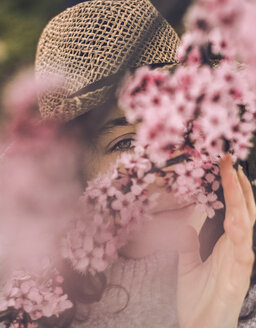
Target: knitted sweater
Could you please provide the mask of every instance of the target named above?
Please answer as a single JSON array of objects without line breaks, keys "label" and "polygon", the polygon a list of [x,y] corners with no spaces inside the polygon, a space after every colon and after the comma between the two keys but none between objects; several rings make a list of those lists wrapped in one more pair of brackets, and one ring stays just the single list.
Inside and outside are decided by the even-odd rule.
[{"label": "knitted sweater", "polygon": [[[105,291],[102,298],[99,302],[91,304],[88,314],[88,307],[80,304],[79,308],[78,318],[83,314],[89,315],[89,320],[84,322],[73,321],[71,328],[140,328],[144,327],[151,328],[178,328],[178,324],[176,306],[176,292],[175,288],[176,282],[177,257],[175,253],[165,252],[158,253],[139,260],[120,258],[105,272],[109,287]],[[256,285],[250,291],[249,296],[245,301],[242,309],[241,314],[245,315],[256,307]],[[252,319],[239,323],[238,328],[256,328],[256,313]]]},{"label": "knitted sweater", "polygon": [[[140,328],[144,327],[151,328],[177,328],[177,324],[175,290],[177,259],[176,253],[164,252],[160,252],[142,259],[126,259],[121,257],[105,272],[108,285],[112,285],[112,288],[107,288],[101,300],[90,307],[89,320],[83,323],[73,322],[70,328]],[[88,310],[86,306],[79,309],[81,314],[84,310],[86,314]]]}]

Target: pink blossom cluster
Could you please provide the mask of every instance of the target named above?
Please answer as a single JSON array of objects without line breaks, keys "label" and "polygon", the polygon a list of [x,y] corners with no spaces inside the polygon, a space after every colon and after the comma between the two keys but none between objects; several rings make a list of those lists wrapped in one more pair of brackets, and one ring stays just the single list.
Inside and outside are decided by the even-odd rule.
[{"label": "pink blossom cluster", "polygon": [[188,31],[182,38],[182,45],[179,50],[179,60],[192,64],[200,64],[204,59],[205,51],[209,51],[217,55],[221,55],[227,58],[231,58],[236,55],[233,42],[235,40],[231,37],[235,35],[237,30],[243,21],[244,17],[243,16],[245,8],[244,3],[247,1],[231,0],[198,0],[188,11],[185,18],[185,24]]},{"label": "pink blossom cluster", "polygon": [[[20,310],[23,311],[29,315],[31,320],[39,320],[42,316],[49,317],[58,314],[73,306],[71,302],[67,299],[67,295],[63,293],[63,290],[61,286],[63,279],[61,275],[56,271],[54,277],[40,276],[33,276],[29,273],[24,271],[14,271],[12,275],[8,280],[1,283],[0,300],[0,312],[4,311],[9,308],[13,308],[19,311],[16,319],[18,328]],[[15,321],[12,326],[15,327]]]},{"label": "pink blossom cluster", "polygon": [[245,64],[246,68],[247,79],[250,79],[253,83],[255,89],[255,74],[256,66],[255,62],[256,48],[254,40],[254,34],[256,11],[256,5],[255,1],[246,0],[242,1],[238,0],[197,0],[190,8],[187,13],[185,19],[185,23],[187,31],[182,38],[182,44],[178,53],[180,61],[189,64],[199,64],[207,62],[210,59],[206,57],[209,55],[214,59],[236,60]]},{"label": "pink blossom cluster", "polygon": [[227,151],[233,152],[236,157],[243,160],[247,158],[249,149],[252,145],[251,140],[256,127],[256,107],[250,87],[243,74],[236,70],[235,64],[224,62],[214,69],[207,65],[201,66],[194,65],[178,67],[173,75],[167,72],[156,72],[145,67],[138,69],[134,76],[128,77],[120,94],[119,105],[126,110],[128,119],[133,123],[140,122],[137,133],[137,143],[144,147],[148,147],[148,152],[151,160],[160,166],[178,150],[183,151],[186,147],[193,148],[200,152],[212,157],[223,154]]},{"label": "pink blossom cluster", "polygon": [[139,229],[142,223],[151,218],[148,213],[149,208],[154,205],[155,195],[151,196],[147,194],[147,186],[153,182],[155,178],[154,174],[150,173],[152,165],[149,160],[138,155],[136,156],[124,154],[117,164],[107,174],[103,175],[88,183],[86,190],[80,201],[80,208],[75,219],[72,222],[62,242],[62,255],[64,259],[70,260],[75,270],[84,274],[88,271],[93,274],[103,271],[117,258],[119,248],[126,244],[129,239],[131,232]]},{"label": "pink blossom cluster", "polygon": [[190,155],[190,161],[186,161],[175,166],[172,172],[173,173],[166,181],[166,187],[178,198],[182,199],[183,201],[194,200],[198,209],[206,212],[209,218],[213,218],[216,210],[223,208],[223,203],[218,200],[217,192],[220,186],[219,166],[206,156],[194,151]]},{"label": "pink blossom cluster", "polygon": [[[136,136],[137,143],[144,148],[150,146],[148,153],[151,160],[161,167],[165,162],[182,144],[187,123],[193,116],[194,108],[188,106],[184,107],[184,112],[180,109],[183,105],[184,99],[175,92],[175,85],[171,82],[170,75],[167,71],[161,71],[151,70],[147,67],[142,67],[137,70],[133,76],[127,77],[120,91],[119,100],[119,104],[121,108],[125,108],[125,113],[129,122],[134,123],[141,123]],[[178,108],[172,105],[172,98],[177,96],[177,102],[181,102]]]}]

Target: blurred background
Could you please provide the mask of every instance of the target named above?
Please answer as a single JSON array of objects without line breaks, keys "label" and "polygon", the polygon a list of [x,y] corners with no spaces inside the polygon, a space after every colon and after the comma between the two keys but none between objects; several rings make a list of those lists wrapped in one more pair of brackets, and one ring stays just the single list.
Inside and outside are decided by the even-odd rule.
[{"label": "blurred background", "polygon": [[[4,88],[18,72],[32,66],[34,61],[37,42],[44,27],[50,19],[68,7],[75,5],[84,1],[78,0],[0,0],[0,116],[2,107],[1,103]],[[150,0],[175,29],[181,36],[184,29],[182,22],[182,18],[186,10],[193,0]],[[256,151],[254,151],[249,160],[249,161],[243,165],[248,166],[246,171],[253,181],[256,177]]]}]

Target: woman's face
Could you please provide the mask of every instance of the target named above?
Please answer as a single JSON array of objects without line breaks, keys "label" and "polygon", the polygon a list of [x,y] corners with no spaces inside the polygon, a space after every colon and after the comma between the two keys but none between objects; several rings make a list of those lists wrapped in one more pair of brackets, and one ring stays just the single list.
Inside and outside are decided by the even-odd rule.
[{"label": "woman's face", "polygon": [[[187,206],[190,204],[180,204],[176,198],[171,193],[167,193],[163,185],[163,178],[157,177],[155,183],[149,186],[148,193],[161,193],[156,205],[151,212],[153,219],[149,222],[145,222],[142,230],[133,234],[127,245],[120,250],[120,254],[128,257],[135,258],[143,257],[161,249],[166,249],[175,250],[178,240],[179,230],[186,225],[191,225],[199,232],[206,218],[206,213],[196,210],[194,204]],[[84,163],[86,177],[89,179],[95,178],[98,174],[105,173],[123,152],[132,152],[136,131],[136,126],[128,123],[125,118],[124,114],[117,106],[113,106],[104,119],[97,128],[97,131],[89,146],[90,157],[87,150]],[[173,166],[165,168],[166,172],[173,170]]]}]

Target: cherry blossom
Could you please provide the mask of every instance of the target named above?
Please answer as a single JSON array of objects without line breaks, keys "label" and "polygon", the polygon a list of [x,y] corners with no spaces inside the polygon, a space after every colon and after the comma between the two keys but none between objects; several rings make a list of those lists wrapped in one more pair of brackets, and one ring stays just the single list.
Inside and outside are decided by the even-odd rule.
[{"label": "cherry blossom", "polygon": [[[46,278],[42,276],[33,276],[29,273],[24,271],[14,271],[10,278],[6,281],[1,281],[0,304],[0,311],[4,311],[11,307],[17,310],[26,312],[29,316],[31,320],[37,320],[43,316],[50,317],[58,314],[73,306],[71,302],[68,300],[68,296],[64,294],[59,282],[59,273],[55,270],[55,276]],[[16,320],[18,326],[19,317],[17,317]]]}]

